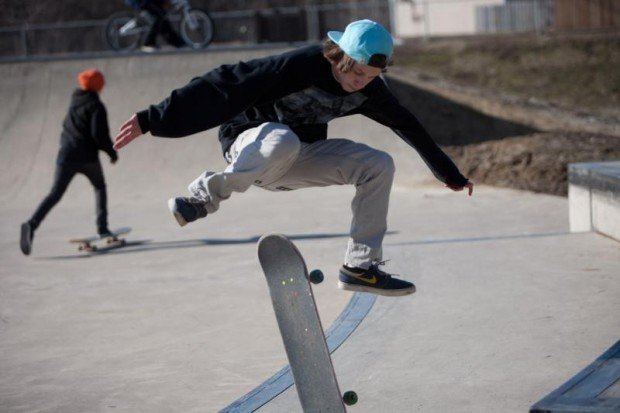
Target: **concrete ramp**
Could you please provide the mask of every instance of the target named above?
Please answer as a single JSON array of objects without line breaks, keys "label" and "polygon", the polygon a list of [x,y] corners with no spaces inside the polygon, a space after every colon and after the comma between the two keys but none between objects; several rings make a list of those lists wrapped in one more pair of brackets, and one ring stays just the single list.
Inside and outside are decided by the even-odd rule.
[{"label": "concrete ramp", "polygon": [[[314,291],[324,326],[333,325],[353,296],[336,289],[336,277],[347,243],[353,187],[340,187],[273,193],[253,188],[243,195],[233,195],[216,215],[180,229],[167,210],[166,199],[185,193],[186,185],[204,170],[224,167],[215,130],[178,140],[143,137],[121,151],[119,163],[112,166],[103,158],[109,193],[110,226],[132,228],[129,247],[98,255],[82,255],[67,240],[94,231],[94,198],[88,182],[79,176],[36,233],[32,256],[22,257],[18,247],[19,224],[29,216],[51,186],[60,129],[78,71],[90,66],[100,67],[108,81],[102,96],[113,131],[132,113],[165,97],[171,89],[218,65],[275,52],[271,50],[149,56],[0,65],[0,127],[0,412],[213,412],[230,405],[282,369],[287,363],[256,254],[256,240],[266,232],[284,233],[296,243],[310,267],[323,269],[327,279]],[[415,282],[419,292],[408,298],[379,298],[361,324],[332,355],[342,390],[354,389],[361,399],[351,412],[524,411],[618,340],[620,328],[620,250],[617,242],[593,233],[569,233],[567,199],[477,186],[473,198],[447,190],[431,176],[417,155],[389,130],[359,116],[335,121],[330,127],[331,136],[353,138],[391,152],[396,160],[397,178],[390,204],[389,231],[385,244],[386,269]],[[298,412],[295,391],[290,389],[261,408],[264,412]]]}]

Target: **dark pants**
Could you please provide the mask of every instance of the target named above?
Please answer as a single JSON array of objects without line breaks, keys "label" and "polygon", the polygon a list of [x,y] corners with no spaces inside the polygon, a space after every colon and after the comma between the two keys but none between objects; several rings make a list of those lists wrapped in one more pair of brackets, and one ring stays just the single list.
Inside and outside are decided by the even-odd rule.
[{"label": "dark pants", "polygon": [[106,186],[102,168],[99,161],[81,164],[58,164],[56,168],[54,180],[50,193],[44,199],[38,207],[29,222],[35,230],[52,208],[59,202],[76,173],[81,173],[85,175],[94,187],[96,199],[96,222],[98,233],[106,232],[108,230],[107,215],[107,201]]},{"label": "dark pants", "polygon": [[149,2],[144,8],[154,19],[149,31],[146,36],[144,43],[145,46],[156,46],[156,38],[158,34],[161,34],[168,43],[175,47],[180,47],[184,45],[183,41],[175,31],[166,16],[166,12],[162,6],[153,2]]}]

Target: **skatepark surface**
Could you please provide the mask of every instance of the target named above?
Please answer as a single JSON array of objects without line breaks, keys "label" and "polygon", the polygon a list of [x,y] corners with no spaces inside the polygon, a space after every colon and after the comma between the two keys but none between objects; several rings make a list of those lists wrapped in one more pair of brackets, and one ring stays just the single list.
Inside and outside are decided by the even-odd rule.
[{"label": "skatepark surface", "polygon": [[[18,249],[19,225],[29,217],[50,188],[62,122],[78,71],[95,66],[106,75],[107,84],[101,97],[107,108],[112,132],[134,112],[163,99],[174,88],[217,66],[275,52],[256,50],[5,64],[0,65],[0,127],[0,412],[216,412],[246,394],[288,364],[256,253],[256,240],[265,233],[283,233],[292,238],[311,268],[322,268],[327,280],[314,288],[323,326],[327,329],[343,310],[353,294],[337,290],[337,273],[346,247],[353,187],[345,186],[275,193],[253,188],[243,194],[234,194],[215,214],[181,229],[167,210],[167,198],[186,194],[186,185],[205,170],[220,170],[224,165],[215,129],[179,140],[143,136],[122,150],[115,166],[102,154],[107,183],[111,228],[131,227],[127,247],[102,254],[82,254],[67,240],[94,234],[94,193],[84,177],[78,176],[35,234],[33,254],[25,258]],[[332,355],[341,390],[356,390],[360,401],[349,412],[523,412],[599,356],[618,340],[620,331],[620,244],[596,233],[569,233],[567,198],[476,185],[473,197],[448,190],[433,178],[417,154],[388,129],[360,116],[330,123],[330,136],[359,140],[392,153],[397,169],[384,248],[387,270],[414,282],[419,290],[412,296],[395,298],[379,297],[357,329]],[[293,386],[260,409],[261,413],[301,411]]]}]

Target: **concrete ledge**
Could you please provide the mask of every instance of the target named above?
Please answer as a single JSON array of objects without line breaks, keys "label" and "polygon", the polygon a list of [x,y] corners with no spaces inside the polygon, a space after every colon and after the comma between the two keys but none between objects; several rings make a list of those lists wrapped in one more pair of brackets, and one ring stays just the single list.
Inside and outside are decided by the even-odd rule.
[{"label": "concrete ledge", "polygon": [[620,241],[620,161],[611,162],[570,164],[568,171],[569,188],[568,192],[569,204],[569,219],[571,232],[596,231]]},{"label": "concrete ledge", "polygon": [[611,413],[620,411],[620,341],[619,341],[596,360],[559,388],[531,407],[530,413],[575,413],[579,412],[604,413]]}]

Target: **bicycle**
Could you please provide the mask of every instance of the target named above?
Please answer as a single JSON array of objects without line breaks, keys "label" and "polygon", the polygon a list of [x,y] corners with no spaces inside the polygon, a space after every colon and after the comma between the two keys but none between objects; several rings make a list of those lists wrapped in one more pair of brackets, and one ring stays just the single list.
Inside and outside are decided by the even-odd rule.
[{"label": "bicycle", "polygon": [[[124,11],[115,13],[108,18],[104,31],[104,35],[106,42],[111,49],[119,51],[133,50],[142,45],[145,37],[153,21],[153,17],[148,12],[142,11]],[[173,23],[178,23],[178,27],[181,38],[189,47],[197,49],[204,48],[210,44],[214,36],[214,24],[210,15],[204,10],[191,7],[188,0],[171,0],[171,6],[165,16]]]}]

